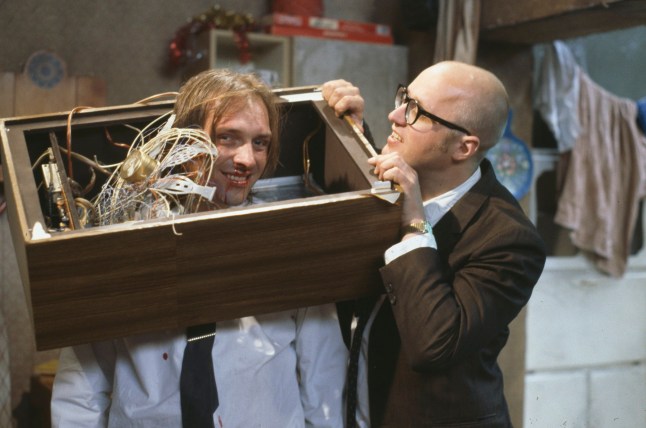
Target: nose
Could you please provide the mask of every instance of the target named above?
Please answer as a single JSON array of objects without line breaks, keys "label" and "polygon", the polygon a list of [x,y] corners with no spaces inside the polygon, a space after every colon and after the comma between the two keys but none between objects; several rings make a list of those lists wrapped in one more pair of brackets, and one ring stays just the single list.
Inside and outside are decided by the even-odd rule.
[{"label": "nose", "polygon": [[233,159],[234,165],[238,165],[248,169],[252,167],[255,163],[255,159],[252,145],[251,141],[249,141],[237,147]]},{"label": "nose", "polygon": [[389,114],[388,117],[389,121],[398,125],[402,126],[406,125],[405,113],[407,104],[403,103],[398,107],[394,108]]}]

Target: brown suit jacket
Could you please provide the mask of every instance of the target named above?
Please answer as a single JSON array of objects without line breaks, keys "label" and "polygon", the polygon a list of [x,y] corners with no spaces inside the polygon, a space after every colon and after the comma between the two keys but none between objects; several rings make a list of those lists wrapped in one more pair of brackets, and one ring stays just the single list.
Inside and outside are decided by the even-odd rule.
[{"label": "brown suit jacket", "polygon": [[396,259],[380,270],[388,297],[378,313],[370,332],[368,363],[371,423],[372,427],[511,427],[503,389],[503,377],[496,360],[509,335],[508,325],[527,302],[544,266],[545,248],[542,239],[515,199],[497,180],[490,162],[485,159],[482,164],[482,178],[439,222],[433,229],[439,249],[420,248]]}]

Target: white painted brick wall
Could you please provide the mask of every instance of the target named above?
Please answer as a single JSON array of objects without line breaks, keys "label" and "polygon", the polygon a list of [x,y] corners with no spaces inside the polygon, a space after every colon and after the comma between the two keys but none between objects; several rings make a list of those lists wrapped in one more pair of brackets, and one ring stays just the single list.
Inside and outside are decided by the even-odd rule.
[{"label": "white painted brick wall", "polygon": [[542,276],[527,307],[527,329],[524,428],[646,428],[646,249],[630,259],[628,272],[621,279],[614,279],[600,273],[583,257],[561,258],[549,258]]},{"label": "white painted brick wall", "polygon": [[591,265],[580,258],[549,258],[544,272],[529,302],[527,316],[527,346],[526,367],[528,371],[585,367],[646,359],[646,270],[633,267],[622,279],[613,279],[596,272]]},{"label": "white painted brick wall", "polygon": [[587,384],[586,374],[582,371],[574,371],[570,372],[540,372],[526,375],[525,382],[524,428],[557,428],[561,427],[574,428],[586,428],[588,406],[586,394]]},{"label": "white painted brick wall", "polygon": [[590,428],[625,428],[646,427],[646,365],[640,364],[592,371],[590,377]]}]

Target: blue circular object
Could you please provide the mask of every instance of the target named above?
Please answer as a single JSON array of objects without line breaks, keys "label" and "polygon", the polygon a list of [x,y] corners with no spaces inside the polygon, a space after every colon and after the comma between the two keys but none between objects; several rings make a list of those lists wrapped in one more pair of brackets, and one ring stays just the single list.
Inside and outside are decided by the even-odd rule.
[{"label": "blue circular object", "polygon": [[512,134],[510,129],[511,125],[511,115],[502,138],[494,147],[490,149],[486,156],[491,162],[498,179],[513,195],[518,201],[526,195],[532,185],[533,171],[533,164],[530,150],[524,142]]},{"label": "blue circular object", "polygon": [[32,54],[26,64],[26,72],[32,82],[37,86],[44,89],[51,89],[60,83],[66,74],[64,62],[56,55],[50,52],[43,51]]}]

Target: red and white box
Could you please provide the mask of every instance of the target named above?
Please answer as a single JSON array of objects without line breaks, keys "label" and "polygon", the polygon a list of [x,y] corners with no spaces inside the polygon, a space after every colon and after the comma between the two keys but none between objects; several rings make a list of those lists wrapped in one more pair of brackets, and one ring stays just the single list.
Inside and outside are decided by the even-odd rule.
[{"label": "red and white box", "polygon": [[305,36],[374,43],[393,44],[393,38],[390,25],[353,21],[313,16],[293,15],[281,13],[274,13],[264,17],[262,22],[267,32],[274,35],[297,36]]}]

